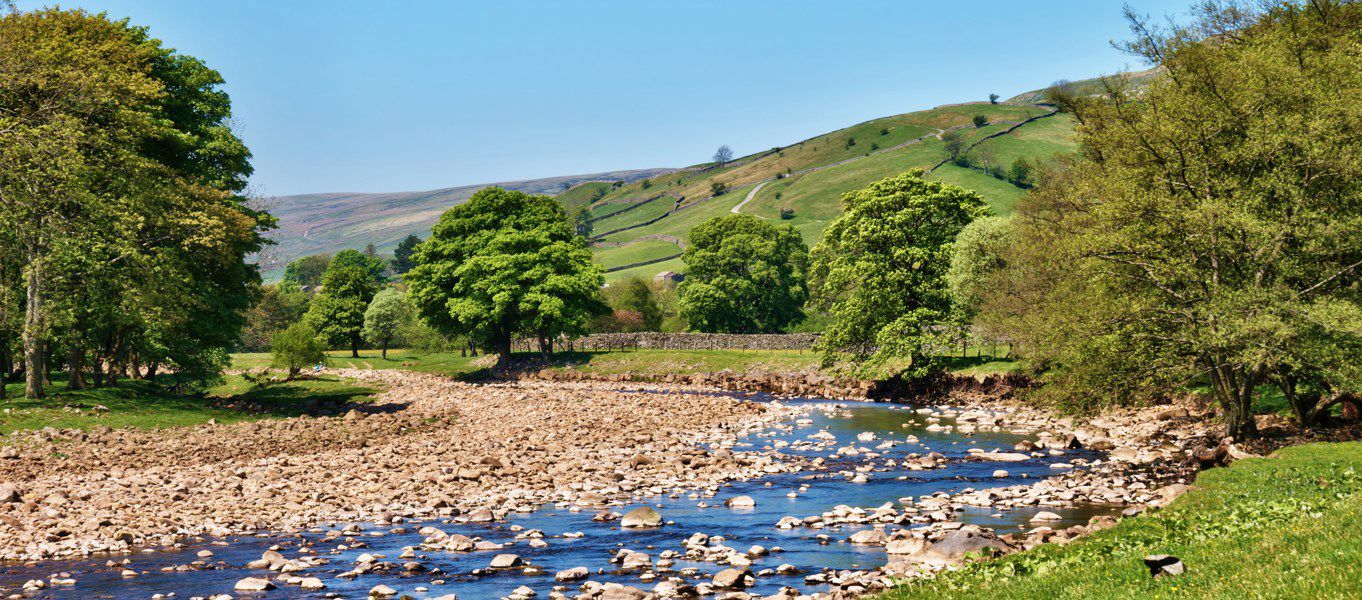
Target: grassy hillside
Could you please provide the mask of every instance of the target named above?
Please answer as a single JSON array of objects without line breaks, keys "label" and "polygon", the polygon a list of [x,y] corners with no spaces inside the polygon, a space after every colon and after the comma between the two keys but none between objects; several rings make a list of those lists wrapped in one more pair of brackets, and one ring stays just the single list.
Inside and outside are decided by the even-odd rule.
[{"label": "grassy hillside", "polygon": [[[942,163],[948,156],[940,134],[955,129],[975,152],[1007,165],[1020,156],[1037,161],[1074,149],[1072,119],[1065,115],[1051,115],[1048,107],[975,103],[949,106],[877,119],[786,146],[743,157],[723,166],[703,165],[651,178],[647,186],[641,181],[599,192],[600,187],[579,186],[565,194],[571,202],[596,195],[592,213],[605,216],[626,206],[655,198],[643,206],[595,222],[599,257],[611,267],[638,261],[622,259],[645,254],[645,249],[661,252],[658,245],[641,245],[629,251],[617,246],[648,236],[666,235],[686,240],[690,228],[713,217],[729,214],[754,188],[761,187],[739,211],[797,227],[809,245],[816,243],[829,223],[839,215],[842,195],[872,182],[913,169],[935,169],[927,177],[977,190],[997,213],[1008,214],[1024,190],[980,171]],[[681,270],[679,259],[609,274],[611,280],[626,276],[649,277],[664,270]],[[713,198],[710,185],[722,182],[729,190]],[[616,229],[648,222],[662,216],[660,221],[621,232]],[[980,128],[972,123],[977,114],[988,119]],[[793,211],[789,218],[782,219],[781,210]],[[986,138],[1012,129],[1005,136]],[[1019,127],[1018,123],[1044,116]],[[682,209],[675,210],[678,198]]]}]

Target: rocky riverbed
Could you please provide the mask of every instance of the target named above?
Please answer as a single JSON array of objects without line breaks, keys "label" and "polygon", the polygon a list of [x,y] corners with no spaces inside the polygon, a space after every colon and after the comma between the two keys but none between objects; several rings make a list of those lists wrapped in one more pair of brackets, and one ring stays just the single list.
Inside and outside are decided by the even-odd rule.
[{"label": "rocky riverbed", "polygon": [[[928,407],[756,398],[754,402],[675,385],[628,391],[618,383],[542,382],[473,386],[415,373],[357,371],[342,374],[382,384],[388,389],[374,405],[342,415],[161,431],[39,432],[10,439],[0,463],[0,551],[7,560],[45,561],[0,570],[0,587],[54,597],[251,594],[250,587],[272,588],[285,597],[362,597],[391,590],[416,597],[525,598],[535,595],[623,598],[703,593],[735,597],[859,594],[958,563],[967,551],[1008,552],[1073,537],[1180,493],[1188,451],[1207,434],[1182,408],[1147,409],[1077,422],[1010,404]],[[157,546],[161,552],[125,555]]]}]

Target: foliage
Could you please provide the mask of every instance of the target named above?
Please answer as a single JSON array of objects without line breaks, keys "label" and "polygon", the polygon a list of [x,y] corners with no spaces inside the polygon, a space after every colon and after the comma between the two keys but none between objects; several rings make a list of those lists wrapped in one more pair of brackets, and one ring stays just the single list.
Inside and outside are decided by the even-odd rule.
[{"label": "foliage", "polygon": [[1356,69],[1362,5],[1325,1],[1306,5],[1282,4],[1257,13],[1236,5],[1209,3],[1195,24],[1163,30],[1131,16],[1137,38],[1127,49],[1160,65],[1167,73],[1133,98],[1123,79],[1107,80],[1105,95],[1063,98],[1078,122],[1084,157],[1054,174],[1020,210],[1009,285],[995,318],[1029,341],[1029,353],[1049,369],[1046,394],[1069,403],[1090,398],[1136,399],[1164,393],[1194,377],[1207,377],[1231,436],[1242,439],[1256,434],[1250,407],[1260,386],[1272,383],[1318,407],[1362,388],[1356,368],[1334,368],[1353,361],[1362,333],[1358,270],[1362,262],[1362,160],[1356,141],[1362,133],[1362,70]]},{"label": "foliage", "polygon": [[401,329],[397,336],[405,347],[414,352],[423,354],[448,352],[460,345],[427,324],[421,318],[410,318]]},{"label": "foliage", "polygon": [[989,94],[989,103],[994,105],[998,104],[998,101],[1000,97],[997,93],[993,93]]},{"label": "foliage", "polygon": [[592,214],[589,206],[580,206],[573,209],[569,214],[569,218],[574,232],[578,235],[585,238],[591,238],[594,229],[594,225],[592,221]]},{"label": "foliage", "polygon": [[956,312],[965,323],[971,322],[981,306],[984,296],[996,274],[1006,266],[1004,257],[1009,245],[1012,225],[1010,217],[989,216],[975,220],[961,230],[955,241],[949,269],[945,277]]},{"label": "foliage", "polygon": [[795,212],[793,208],[782,208],[779,213],[781,220],[789,220],[795,218]]},{"label": "foliage", "polygon": [[290,325],[299,321],[307,311],[311,296],[300,289],[298,285],[288,281],[284,281],[278,284],[261,286],[259,294],[247,314],[247,324],[242,333],[239,347],[246,351],[269,351],[272,337]]},{"label": "foliage", "polygon": [[983,127],[989,123],[988,118],[984,115],[974,115],[972,118],[972,123],[975,128],[979,128]]},{"label": "foliage", "polygon": [[297,322],[276,334],[271,342],[272,366],[286,370],[290,380],[296,377],[302,369],[318,364],[326,364],[325,345],[317,331],[305,322]]},{"label": "foliage", "polygon": [[957,130],[952,129],[945,132],[941,136],[947,156],[950,160],[956,160],[962,155],[965,148],[965,142],[961,133]]},{"label": "foliage", "polygon": [[711,182],[710,187],[711,195],[716,197],[725,194],[729,189],[728,184],[724,182]]},{"label": "foliage", "polygon": [[[615,320],[605,325],[616,331],[660,331],[664,316],[656,295],[651,285],[640,277],[632,277],[607,288],[606,301],[615,310],[611,317]],[[621,315],[621,311],[631,314]]]},{"label": "foliage", "polygon": [[221,76],[198,60],[163,47],[143,29],[80,11],[45,9],[0,16],[0,148],[0,255],[23,261],[20,277],[8,269],[0,280],[0,299],[23,299],[22,340],[28,377],[26,394],[33,399],[45,395],[43,375],[53,363],[65,362],[71,389],[84,388],[89,370],[96,386],[110,383],[121,371],[153,376],[162,365],[171,368],[176,388],[198,390],[219,380],[227,348],[236,345],[259,275],[244,259],[264,246],[262,234],[274,221],[240,194],[251,171],[249,151],[230,129],[230,98],[220,90]]},{"label": "foliage", "polygon": [[402,276],[414,266],[411,257],[416,247],[422,241],[417,235],[408,235],[395,247],[393,258],[389,265],[395,275]]},{"label": "foliage", "polygon": [[412,310],[404,292],[391,288],[385,288],[374,296],[365,313],[362,334],[370,342],[378,345],[382,352],[382,357],[386,359],[389,346],[395,338],[412,319]]},{"label": "foliage", "polygon": [[431,238],[420,246],[415,257],[417,265],[407,276],[412,301],[428,323],[448,336],[467,336],[498,353],[502,367],[509,366],[511,336],[524,333],[536,334],[547,351],[552,340],[563,334],[574,335],[584,333],[590,316],[605,309],[598,298],[603,279],[601,268],[594,264],[586,240],[573,232],[563,209],[553,198],[489,187],[475,194],[469,201],[446,211],[433,229]]},{"label": "foliage", "polygon": [[978,194],[955,186],[923,180],[920,170],[881,180],[843,196],[844,214],[831,224],[811,253],[810,281],[815,307],[828,313],[832,320],[817,344],[829,363],[843,358],[863,367],[883,367],[897,357],[911,360],[908,377],[926,376],[940,367],[933,350],[944,342],[941,326],[947,322],[952,307],[945,276],[950,266],[953,243],[964,227],[988,211]]},{"label": "foliage", "polygon": [[[386,269],[384,261],[373,252],[372,245],[364,253],[351,249],[342,250],[333,256],[327,267],[327,271],[348,267],[355,267],[367,273],[373,284],[377,285],[384,282],[386,278],[384,274]],[[325,273],[322,280],[325,286]]]},{"label": "foliage", "polygon": [[354,252],[354,256],[364,256],[355,251],[341,251],[332,261],[323,277],[321,293],[314,297],[305,318],[306,322],[328,343],[350,348],[352,355],[356,355],[361,344],[365,313],[376,292],[372,271],[360,266],[356,266],[352,260],[342,257],[348,252]]},{"label": "foliage", "polygon": [[326,254],[316,254],[298,258],[286,265],[283,280],[301,286],[314,287],[321,284],[322,276],[331,261],[331,256]]},{"label": "foliage", "polygon": [[691,242],[682,257],[686,267],[686,278],[678,288],[681,315],[693,331],[737,333],[768,333],[781,331],[805,317],[801,309],[807,297],[807,288],[804,277],[808,258],[807,248],[796,230],[788,225],[777,226],[751,215],[731,214],[712,219],[692,229],[689,235]]}]

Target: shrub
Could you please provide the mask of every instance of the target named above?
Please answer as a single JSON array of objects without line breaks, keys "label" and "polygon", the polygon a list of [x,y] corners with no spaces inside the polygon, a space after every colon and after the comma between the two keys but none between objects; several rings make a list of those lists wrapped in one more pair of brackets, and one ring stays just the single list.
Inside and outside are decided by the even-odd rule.
[{"label": "shrub", "polygon": [[643,179],[640,184],[642,189],[648,189],[652,187],[653,183],[648,179]]},{"label": "shrub", "polygon": [[784,220],[789,220],[794,218],[795,214],[794,210],[791,208],[781,208],[780,211],[780,218]]},{"label": "shrub", "polygon": [[712,196],[720,196],[724,194],[728,191],[728,187],[726,183],[720,182],[711,182],[711,190]]},{"label": "shrub", "polygon": [[882,128],[879,132],[881,136],[888,135],[890,130],[887,128]]},{"label": "shrub", "polygon": [[988,118],[983,115],[974,115],[972,118],[973,125],[977,128],[983,127],[989,123]]},{"label": "shrub", "polygon": [[989,99],[990,103],[996,105],[1000,97],[997,93],[993,93],[989,95]]},{"label": "shrub", "polygon": [[304,321],[292,325],[283,331],[275,335],[272,341],[272,366],[286,370],[288,379],[294,379],[302,369],[310,365],[326,362],[325,347],[317,331]]}]

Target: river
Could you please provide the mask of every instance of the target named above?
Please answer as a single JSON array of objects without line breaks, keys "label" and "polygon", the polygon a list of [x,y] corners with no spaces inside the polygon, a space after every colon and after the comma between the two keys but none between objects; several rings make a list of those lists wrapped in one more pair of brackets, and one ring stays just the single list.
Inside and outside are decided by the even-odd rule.
[{"label": "river", "polygon": [[[502,598],[524,585],[546,598],[555,585],[566,585],[572,596],[580,583],[555,583],[555,572],[587,566],[594,582],[619,582],[647,590],[663,579],[689,567],[698,571],[689,583],[707,581],[724,566],[685,560],[683,542],[696,532],[725,537],[724,544],[743,551],[754,545],[782,550],[754,560],[753,572],[793,564],[800,574],[759,576],[751,592],[764,596],[787,586],[810,592],[827,588],[805,582],[805,576],[830,569],[870,569],[886,564],[884,547],[851,545],[844,540],[863,526],[777,529],[781,517],[819,515],[839,505],[872,508],[907,497],[1024,483],[1052,475],[1051,463],[1100,458],[1098,453],[1079,451],[1010,463],[963,461],[971,448],[1008,451],[1027,436],[1009,432],[980,430],[967,435],[952,427],[951,407],[935,407],[937,415],[919,413],[914,406],[881,403],[772,398],[758,393],[751,400],[799,406],[807,415],[739,441],[734,450],[776,449],[786,454],[825,459],[828,469],[781,475],[727,485],[714,495],[683,493],[653,499],[650,504],[671,524],[655,529],[629,529],[591,520],[597,510],[548,505],[533,513],[513,514],[502,523],[468,524],[413,522],[382,526],[362,523],[364,547],[337,548],[346,538],[321,543],[325,530],[211,540],[171,550],[1,566],[0,587],[15,591],[27,581],[66,572],[76,583],[27,593],[28,598],[81,598],[148,599],[159,593],[178,598],[231,594],[236,598],[362,598],[379,583],[414,598],[431,598],[453,593],[463,600]],[[287,584],[269,592],[235,592],[232,586],[243,577],[277,577],[272,571],[244,567],[274,545],[288,558],[297,557],[299,547],[309,546],[331,562],[295,575],[320,577],[327,589],[308,592]],[[424,525],[508,545],[505,549],[462,553],[420,550]],[[1039,508],[999,512],[967,508],[958,513],[955,520],[996,528],[1000,534],[1032,528],[1028,521]],[[654,580],[641,579],[640,571],[623,572],[609,559],[624,548],[649,554],[654,562],[667,549],[681,554],[667,572],[653,568]],[[1056,528],[1086,523],[1092,515],[1117,513],[1120,508],[1092,506],[1072,508],[1044,507],[1063,518],[1046,524]],[[501,553],[514,553],[543,572],[536,575],[508,572],[473,575]],[[351,569],[360,554],[385,555],[397,568],[344,580],[336,576]],[[910,471],[900,465],[909,454],[935,451],[950,459],[947,468]],[[725,508],[723,500],[740,495],[753,497],[755,508]],[[516,535],[541,529],[546,546],[536,548]],[[811,434],[827,431],[836,438],[810,448]],[[835,450],[850,445],[872,450],[848,456]],[[844,474],[859,470],[869,477],[859,484]],[[415,546],[416,558],[398,559],[404,548]],[[425,570],[407,573],[402,564],[415,561]],[[134,578],[120,575],[126,567],[142,573]],[[610,507],[621,514],[642,504]],[[872,442],[857,439],[866,431],[875,434]],[[1009,471],[1006,478],[994,478],[997,468]],[[214,553],[200,559],[202,549]]]}]

